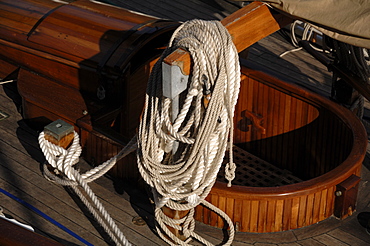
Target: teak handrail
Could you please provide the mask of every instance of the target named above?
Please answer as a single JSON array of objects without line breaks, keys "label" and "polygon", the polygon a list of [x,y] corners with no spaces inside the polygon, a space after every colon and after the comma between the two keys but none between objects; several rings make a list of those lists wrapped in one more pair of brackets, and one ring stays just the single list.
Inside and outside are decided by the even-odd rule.
[{"label": "teak handrail", "polygon": [[[240,52],[263,38],[268,36],[291,22],[293,20],[279,13],[271,11],[266,4],[259,2],[254,2],[240,9],[222,20],[221,22],[228,30],[233,39],[236,49]],[[180,67],[184,75],[190,75],[190,70],[191,58],[189,52],[182,49],[177,49],[165,58],[164,62],[170,65],[176,65]]]}]

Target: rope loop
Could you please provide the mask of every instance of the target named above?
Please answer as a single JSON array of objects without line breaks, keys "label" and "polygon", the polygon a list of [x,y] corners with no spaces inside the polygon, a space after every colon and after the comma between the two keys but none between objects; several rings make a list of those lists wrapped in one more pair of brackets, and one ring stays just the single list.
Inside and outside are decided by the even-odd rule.
[{"label": "rope loop", "polygon": [[[44,131],[39,134],[38,140],[41,149],[48,163],[55,169],[53,173],[49,171],[46,165],[43,167],[45,178],[49,180],[65,186],[70,186],[89,210],[91,213],[111,238],[117,245],[131,245],[125,237],[99,200],[88,185],[88,183],[105,174],[117,161],[136,149],[136,136],[131,140],[128,145],[124,148],[115,156],[104,163],[82,175],[73,167],[79,160],[82,149],[79,143],[79,136],[74,130],[74,138],[72,144],[67,150],[50,142],[45,139],[45,133]],[[78,188],[78,185],[82,187],[87,195],[95,206],[92,206],[90,202]],[[63,174],[61,177],[57,174]]]}]

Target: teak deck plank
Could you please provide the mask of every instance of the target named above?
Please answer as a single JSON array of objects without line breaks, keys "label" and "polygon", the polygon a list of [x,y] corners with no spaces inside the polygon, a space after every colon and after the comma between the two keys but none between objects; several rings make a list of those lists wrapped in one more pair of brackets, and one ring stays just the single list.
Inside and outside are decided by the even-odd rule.
[{"label": "teak deck plank", "polygon": [[322,246],[326,245],[322,243],[315,240],[311,238],[309,239],[307,239],[299,242],[300,245],[305,246]]},{"label": "teak deck plank", "polygon": [[328,235],[329,235],[339,240],[352,246],[361,246],[368,245],[370,241],[365,241],[339,228],[328,233]]},{"label": "teak deck plank", "polygon": [[[16,136],[6,131],[9,124],[0,124],[0,128],[2,138],[0,142],[0,155],[1,165],[5,165],[0,173],[1,183],[1,187],[6,190],[11,190],[27,202],[31,204],[70,229],[77,228],[81,237],[90,239],[88,241],[96,245],[104,244],[104,240],[99,234],[91,223],[92,218],[87,218],[74,201],[74,199],[61,187],[49,182],[42,177],[40,170],[40,164],[29,156]],[[97,194],[104,205],[110,213],[119,216],[118,226],[126,232],[130,241],[139,245],[141,241],[146,245],[159,245],[163,242],[157,237],[150,238],[147,227],[132,226],[131,221],[136,214],[127,200],[122,198],[120,199],[118,195],[107,191],[104,187],[92,183],[91,187]],[[14,215],[20,214],[27,217],[20,218],[25,222],[36,227],[37,230],[52,238],[60,240],[64,239],[73,243],[79,243],[74,238],[47,222],[35,215],[28,218],[28,213],[23,214],[21,205],[8,198],[4,198],[1,205],[5,208],[5,214],[10,212]],[[33,153],[38,151],[33,144],[36,136],[25,138],[26,133],[20,129],[23,141],[28,141],[29,148],[33,148]],[[10,118],[11,125],[17,125],[17,123]],[[3,139],[7,140],[5,143]]]},{"label": "teak deck plank", "polygon": [[313,238],[314,239],[328,246],[346,246],[349,244],[344,243],[341,241],[327,234],[323,234]]}]

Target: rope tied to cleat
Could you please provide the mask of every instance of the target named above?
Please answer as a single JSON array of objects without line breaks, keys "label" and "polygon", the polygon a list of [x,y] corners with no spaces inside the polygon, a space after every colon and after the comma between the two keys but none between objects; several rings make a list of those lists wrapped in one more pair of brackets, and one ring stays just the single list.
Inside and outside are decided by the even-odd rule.
[{"label": "rope tied to cleat", "polygon": [[[65,149],[46,140],[44,131],[39,134],[39,144],[49,164],[58,171],[65,175],[66,179],[54,175],[44,165],[44,173],[47,178],[62,185],[70,185],[117,245],[131,245],[122,233],[87,184],[105,174],[121,158],[137,149],[138,168],[144,180],[151,186],[155,202],[155,214],[157,231],[163,240],[172,245],[188,245],[193,238],[206,245],[213,245],[195,232],[194,208],[201,204],[219,214],[229,226],[228,240],[223,245],[231,245],[234,237],[234,227],[232,221],[224,212],[205,200],[215,182],[227,148],[230,150],[230,162],[226,165],[225,172],[230,186],[235,174],[235,166],[232,155],[233,123],[234,110],[238,96],[240,84],[240,70],[238,53],[226,28],[218,21],[193,20],[184,23],[174,32],[168,47],[154,66],[149,79],[143,112],[138,133],[121,152],[96,168],[81,174],[73,167],[78,161],[81,150],[78,133],[73,132],[74,136],[71,146]],[[188,50],[193,58],[192,74],[185,85],[185,91],[176,96],[182,106],[177,112],[171,109],[176,101],[163,95],[162,74],[162,60],[178,47]],[[184,218],[174,219],[166,216],[162,210],[163,206],[180,211],[190,210]],[[169,230],[168,226],[181,231],[185,239],[178,238]],[[90,205],[88,201],[77,187],[82,187],[97,209]]]}]

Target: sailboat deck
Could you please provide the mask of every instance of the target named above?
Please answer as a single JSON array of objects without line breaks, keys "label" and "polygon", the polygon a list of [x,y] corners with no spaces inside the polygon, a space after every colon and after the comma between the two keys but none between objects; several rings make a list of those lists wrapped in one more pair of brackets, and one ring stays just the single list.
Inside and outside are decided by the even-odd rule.
[{"label": "sailboat deck", "polygon": [[[6,87],[0,87],[0,205],[3,209],[5,214],[33,227],[37,233],[66,245],[83,245],[88,242],[94,245],[108,245],[112,243],[101,227],[97,224],[84,206],[70,189],[62,187],[47,180],[42,176],[41,165],[45,160],[37,143],[38,132],[28,127],[15,106]],[[370,237],[357,219],[357,215],[362,212],[370,212],[370,163],[367,156],[363,164],[357,208],[351,217],[341,220],[331,217],[317,224],[299,229],[275,233],[243,233],[237,231],[233,245],[239,246],[256,245],[261,246],[270,245],[289,246],[322,245],[333,246],[356,245],[361,246],[370,244]],[[146,196],[130,185],[107,177],[103,177],[96,181],[89,184],[90,186],[129,241],[135,245],[167,245],[153,231],[153,218],[150,204]],[[256,63],[269,68],[275,73],[295,81],[299,85],[328,97],[330,92],[331,82],[331,76],[325,67],[304,51],[291,52],[281,58],[278,55],[294,47],[276,33],[252,45],[247,58]],[[208,19],[221,19],[237,9],[235,5],[227,1],[216,0],[202,1],[198,0],[184,1],[176,1],[164,0],[155,2],[142,0],[136,1],[109,1],[132,10],[155,16],[183,21],[187,19],[197,18]],[[196,222],[196,231],[211,242],[217,244],[221,242],[223,234],[221,230]],[[142,217],[148,222],[142,226],[134,222],[137,217]],[[89,168],[88,164],[82,161],[79,165],[81,172]],[[368,114],[369,104],[365,103],[365,115]],[[75,238],[74,233],[81,238]]]}]

